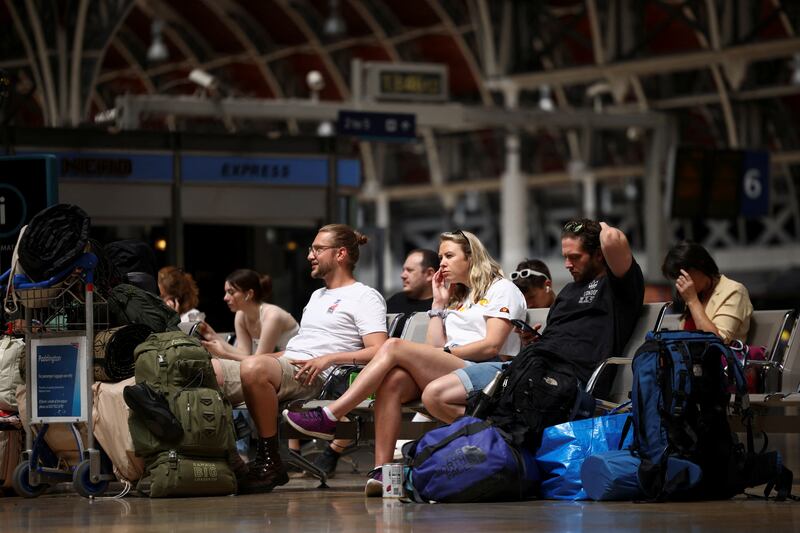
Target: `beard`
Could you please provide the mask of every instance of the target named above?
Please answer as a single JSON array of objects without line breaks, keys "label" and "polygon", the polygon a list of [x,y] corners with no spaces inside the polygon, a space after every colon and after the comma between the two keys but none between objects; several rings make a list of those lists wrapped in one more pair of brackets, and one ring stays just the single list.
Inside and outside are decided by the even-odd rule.
[{"label": "beard", "polygon": [[318,262],[316,268],[312,267],[311,276],[314,279],[322,279],[332,270],[331,266],[320,262]]},{"label": "beard", "polygon": [[590,281],[599,277],[605,272],[605,263],[602,261],[595,261],[588,263],[585,270],[573,276],[574,281],[578,283],[582,283]]}]

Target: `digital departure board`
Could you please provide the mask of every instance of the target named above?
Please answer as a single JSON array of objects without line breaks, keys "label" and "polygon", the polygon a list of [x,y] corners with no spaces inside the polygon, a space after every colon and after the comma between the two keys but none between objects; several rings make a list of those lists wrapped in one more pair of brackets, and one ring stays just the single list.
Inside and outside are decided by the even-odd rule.
[{"label": "digital departure board", "polygon": [[422,63],[403,63],[367,62],[364,66],[366,81],[367,96],[376,100],[412,101],[427,102],[444,102],[449,98],[447,65]]}]

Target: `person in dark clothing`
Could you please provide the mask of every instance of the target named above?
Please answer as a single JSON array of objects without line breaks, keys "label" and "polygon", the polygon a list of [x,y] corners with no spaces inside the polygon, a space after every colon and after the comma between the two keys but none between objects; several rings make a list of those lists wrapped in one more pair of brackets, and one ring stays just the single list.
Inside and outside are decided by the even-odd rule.
[{"label": "person in dark clothing", "polygon": [[439,258],[435,251],[427,249],[415,249],[408,254],[405,260],[401,277],[403,286],[402,291],[395,294],[387,299],[387,313],[396,313],[424,312],[429,310],[433,301],[432,288],[432,279],[434,274],[439,268]]},{"label": "person in dark clothing", "polygon": [[[568,221],[562,232],[562,251],[565,267],[573,278],[559,293],[548,314],[546,328],[535,345],[534,354],[538,356],[556,358],[570,365],[577,378],[585,384],[596,366],[606,357],[621,353],[630,337],[641,312],[644,296],[644,282],[641,269],[633,257],[626,237],[621,231],[604,223],[585,219]],[[430,383],[423,392],[422,399],[430,414],[441,420],[449,423],[464,414],[468,394],[474,390],[482,390],[502,367],[503,363],[490,362],[474,365],[444,376]],[[596,391],[600,397],[606,384],[602,383]],[[466,380],[458,373],[467,373]]]}]

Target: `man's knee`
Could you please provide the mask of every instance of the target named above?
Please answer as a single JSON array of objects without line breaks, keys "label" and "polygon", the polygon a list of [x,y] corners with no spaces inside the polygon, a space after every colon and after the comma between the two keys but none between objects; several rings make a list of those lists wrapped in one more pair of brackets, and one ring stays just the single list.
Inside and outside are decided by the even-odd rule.
[{"label": "man's knee", "polygon": [[222,366],[218,359],[212,357],[211,362],[215,375],[216,381],[221,390],[224,386],[225,380],[224,370],[223,372]]},{"label": "man's knee", "polygon": [[251,356],[242,361],[240,367],[240,375],[243,388],[247,388],[255,386],[264,386],[271,383],[280,382],[280,366],[274,358],[267,356]]}]

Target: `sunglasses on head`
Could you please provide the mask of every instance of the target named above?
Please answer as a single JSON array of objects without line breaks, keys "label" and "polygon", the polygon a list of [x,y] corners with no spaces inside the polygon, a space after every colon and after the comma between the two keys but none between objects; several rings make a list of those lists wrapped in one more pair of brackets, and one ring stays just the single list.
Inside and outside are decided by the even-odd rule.
[{"label": "sunglasses on head", "polygon": [[541,272],[531,269],[522,269],[522,270],[511,272],[509,277],[513,281],[526,278],[533,276],[539,276],[543,277],[548,280],[550,280],[549,276]]},{"label": "sunglasses on head", "polygon": [[582,230],[585,225],[581,222],[573,221],[569,221],[564,225],[563,230],[569,233],[579,234]]}]

